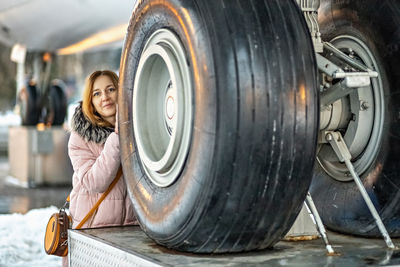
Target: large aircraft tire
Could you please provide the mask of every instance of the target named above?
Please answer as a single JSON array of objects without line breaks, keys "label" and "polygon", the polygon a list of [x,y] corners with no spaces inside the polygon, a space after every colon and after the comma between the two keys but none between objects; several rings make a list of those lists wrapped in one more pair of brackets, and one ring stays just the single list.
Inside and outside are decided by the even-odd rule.
[{"label": "large aircraft tire", "polygon": [[54,84],[53,83],[50,87],[49,91],[48,104],[49,104],[47,117],[46,119],[48,124],[55,126],[59,126],[63,124],[64,123],[67,110],[67,97],[64,90],[65,90],[62,85]]},{"label": "large aircraft tire", "polygon": [[[354,125],[359,120],[360,126],[368,129],[360,130],[353,127],[352,132],[359,131],[363,138],[354,139],[350,143],[358,144],[362,148],[354,155],[352,161],[363,182],[367,191],[391,236],[400,236],[400,170],[399,166],[400,144],[400,118],[399,114],[400,88],[400,1],[362,0],[358,1],[322,1],[319,17],[323,40],[328,40],[345,53],[353,51],[351,55],[370,68],[376,70],[379,74],[378,79],[372,79],[372,87],[358,89],[350,98],[350,102],[357,98],[356,94],[363,96],[356,110],[351,107]],[[319,151],[311,188],[311,192],[324,223],[331,229],[345,233],[373,237],[381,235],[378,228],[361,195],[348,173],[344,165],[326,157],[327,148],[322,147]],[[348,129],[341,129],[343,135],[352,135]],[[358,114],[370,112],[370,114],[358,119]]]},{"label": "large aircraft tire", "polygon": [[310,182],[315,157],[318,128],[318,102],[316,62],[307,26],[300,10],[294,1],[269,1],[173,0],[159,1],[143,0],[137,5],[132,16],[121,61],[119,97],[119,129],[122,165],[128,189],[139,223],[146,234],[160,244],[177,250],[201,253],[217,253],[245,251],[270,247],[282,238],[292,225],[304,201]]},{"label": "large aircraft tire", "polygon": [[39,93],[36,85],[31,82],[25,87],[20,91],[19,98],[20,113],[22,125],[27,126],[35,126],[39,121],[40,110],[39,105],[40,107],[39,100]]}]

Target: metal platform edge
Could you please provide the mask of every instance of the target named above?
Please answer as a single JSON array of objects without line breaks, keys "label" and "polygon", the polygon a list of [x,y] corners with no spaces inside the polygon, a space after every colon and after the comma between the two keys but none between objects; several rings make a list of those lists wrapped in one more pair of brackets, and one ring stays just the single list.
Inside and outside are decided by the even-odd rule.
[{"label": "metal platform edge", "polygon": [[68,230],[68,242],[69,246],[68,261],[70,267],[77,267],[96,266],[103,267],[116,266],[121,267],[136,266],[141,267],[166,266],[155,260],[142,255],[127,251],[122,248],[109,243],[105,240],[87,234],[82,231],[76,230]]}]

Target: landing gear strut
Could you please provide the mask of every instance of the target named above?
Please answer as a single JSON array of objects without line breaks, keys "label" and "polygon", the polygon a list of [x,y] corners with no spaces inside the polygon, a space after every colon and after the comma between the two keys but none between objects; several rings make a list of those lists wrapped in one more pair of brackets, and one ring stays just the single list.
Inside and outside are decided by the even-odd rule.
[{"label": "landing gear strut", "polygon": [[326,134],[326,139],[330,144],[334,150],[338,157],[340,161],[345,163],[358,188],[361,193],[363,198],[369,209],[386,243],[387,247],[391,249],[396,249],[382,221],[371,200],[358,175],[355,170],[353,165],[351,162],[351,155],[346,145],[340,132],[330,132]]},{"label": "landing gear strut", "polygon": [[[351,29],[346,33],[341,33],[329,42],[323,42],[321,38],[320,27],[318,20],[318,12],[321,0],[297,0],[309,27],[320,73],[320,125],[319,144],[317,160],[325,175],[342,183],[354,181],[375,221],[388,247],[394,249],[395,247],[388,233],[359,176],[368,172],[376,159],[381,145],[385,111],[385,104],[383,82],[378,71],[381,66],[377,63],[376,54],[367,43],[368,39],[364,39],[362,35]],[[325,1],[324,5],[330,4],[334,6],[333,2]],[[315,213],[319,217],[318,213],[315,208]]]}]

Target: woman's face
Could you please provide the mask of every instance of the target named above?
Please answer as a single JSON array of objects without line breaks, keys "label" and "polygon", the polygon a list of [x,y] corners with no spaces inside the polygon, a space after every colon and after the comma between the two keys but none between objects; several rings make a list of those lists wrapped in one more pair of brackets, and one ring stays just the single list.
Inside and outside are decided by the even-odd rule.
[{"label": "woman's face", "polygon": [[105,75],[100,75],[102,76],[97,77],[93,84],[92,97],[92,103],[95,109],[100,115],[103,119],[109,122],[113,125],[115,124],[116,105],[117,97],[117,92],[109,76]]}]

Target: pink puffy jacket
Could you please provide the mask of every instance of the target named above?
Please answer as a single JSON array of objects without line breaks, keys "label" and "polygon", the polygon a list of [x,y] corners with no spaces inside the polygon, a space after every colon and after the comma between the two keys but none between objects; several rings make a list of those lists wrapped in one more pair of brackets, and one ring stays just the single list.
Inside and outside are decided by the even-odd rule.
[{"label": "pink puffy jacket", "polygon": [[[112,129],[91,125],[84,116],[80,106],[76,110],[73,118],[72,127],[72,132],[69,140],[68,147],[69,156],[74,169],[73,180],[73,189],[70,195],[70,212],[73,222],[72,228],[75,228],[91,209],[116,176],[120,164],[119,145],[119,137]],[[127,191],[126,184],[122,176],[112,190],[102,202],[97,210],[91,218],[84,224],[82,228],[93,228],[107,226],[111,226],[130,225],[137,224],[133,211],[133,207]]]}]

